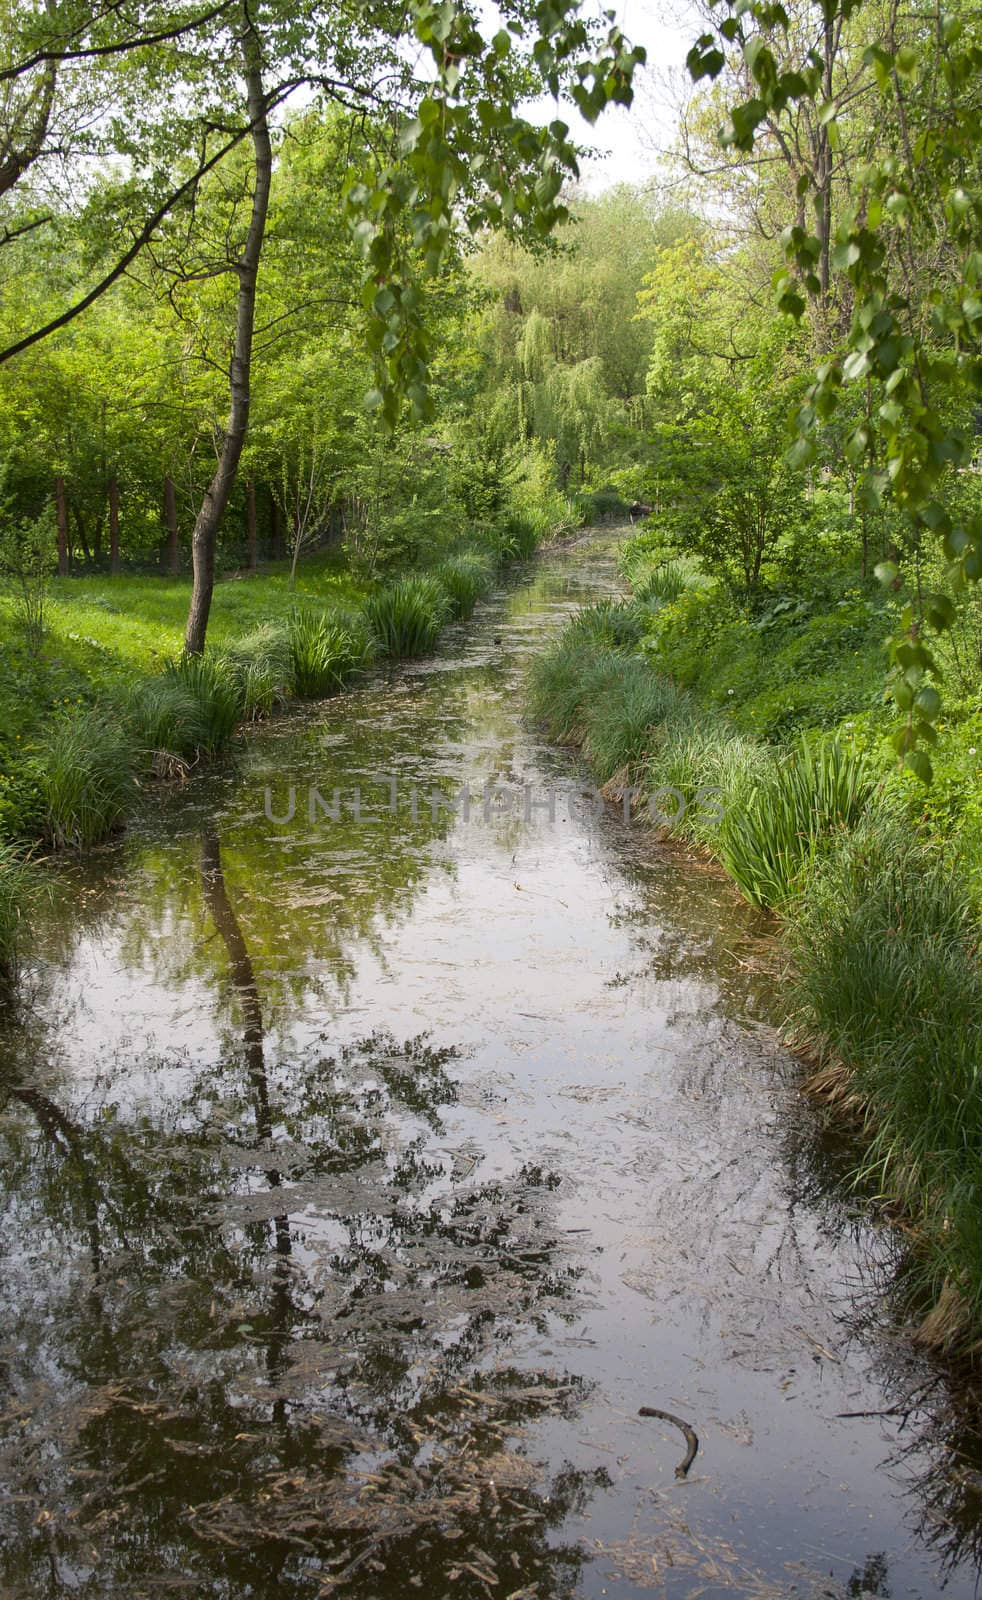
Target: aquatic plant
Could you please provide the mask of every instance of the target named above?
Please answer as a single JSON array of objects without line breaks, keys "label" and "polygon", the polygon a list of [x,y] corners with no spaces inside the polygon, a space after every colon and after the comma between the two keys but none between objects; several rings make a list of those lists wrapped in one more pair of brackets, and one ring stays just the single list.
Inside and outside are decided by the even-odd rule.
[{"label": "aquatic plant", "polygon": [[624,772],[637,776],[637,770],[664,736],[667,728],[692,719],[692,710],[687,696],[668,680],[655,675],[639,658],[613,656],[605,659],[592,676],[584,704],[585,727],[583,750],[603,784]]},{"label": "aquatic plant", "polygon": [[415,574],[402,579],[371,595],[365,604],[365,614],[381,654],[393,658],[415,658],[433,649],[451,612],[451,599],[436,576]]},{"label": "aquatic plant", "polygon": [[54,723],[34,749],[32,764],[42,802],[44,837],[53,846],[86,849],[106,838],[122,821],[136,796],[132,770],[133,752],[127,733],[117,720],[95,712],[83,711]]},{"label": "aquatic plant", "polygon": [[325,697],[337,692],[353,675],[370,661],[373,653],[373,642],[363,618],[358,613],[336,612],[320,612],[299,608],[291,616],[289,635],[290,664],[294,691],[300,697],[309,699]]},{"label": "aquatic plant", "polygon": [[241,695],[234,671],[221,655],[184,656],[166,667],[164,677],[189,694],[197,705],[201,731],[198,748],[209,754],[216,754],[226,747],[234,734],[242,713]]}]

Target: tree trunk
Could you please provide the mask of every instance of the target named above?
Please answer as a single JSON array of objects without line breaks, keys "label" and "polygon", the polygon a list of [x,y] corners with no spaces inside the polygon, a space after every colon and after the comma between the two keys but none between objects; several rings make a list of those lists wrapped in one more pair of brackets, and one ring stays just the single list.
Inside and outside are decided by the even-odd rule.
[{"label": "tree trunk", "polygon": [[175,486],[172,478],[168,473],[164,481],[164,515],[167,534],[166,545],[167,557],[166,568],[170,576],[180,576],[180,554],[178,538],[178,525]]},{"label": "tree trunk", "polygon": [[243,252],[237,264],[238,296],[235,340],[230,367],[230,413],[219,456],[218,467],[199,510],[192,537],[193,587],[185,638],[185,651],[189,656],[203,653],[214,585],[217,536],[234,482],[248,428],[251,393],[250,375],[257,281],[267,216],[272,174],[272,151],[262,79],[260,42],[248,12],[244,7],[242,43],[248,114],[254,153],[255,177],[251,218]]},{"label": "tree trunk", "polygon": [[251,475],[247,483],[247,499],[246,503],[247,523],[248,571],[254,575],[258,569],[257,514],[255,483]]},{"label": "tree trunk", "polygon": [[121,571],[119,541],[119,497],[117,480],[114,473],[109,482],[109,511],[110,555],[111,575],[118,576]]},{"label": "tree trunk", "polygon": [[58,474],[55,481],[56,519],[58,559],[58,573],[60,577],[68,576],[69,570],[67,505],[64,476]]}]

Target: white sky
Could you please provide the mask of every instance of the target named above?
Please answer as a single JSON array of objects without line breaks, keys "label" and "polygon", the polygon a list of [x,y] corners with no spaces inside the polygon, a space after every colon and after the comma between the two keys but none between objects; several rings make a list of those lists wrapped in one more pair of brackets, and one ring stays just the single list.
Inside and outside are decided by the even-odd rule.
[{"label": "white sky", "polygon": [[618,107],[606,110],[593,129],[568,108],[561,113],[578,142],[592,145],[608,153],[583,165],[583,179],[588,188],[595,191],[623,182],[640,183],[656,171],[659,151],[666,149],[674,137],[676,119],[668,77],[686,78],[685,56],[703,28],[687,0],[605,0],[605,8],[616,12],[616,21],[632,44],[645,46],[649,62],[637,84],[635,101],[630,109]]}]

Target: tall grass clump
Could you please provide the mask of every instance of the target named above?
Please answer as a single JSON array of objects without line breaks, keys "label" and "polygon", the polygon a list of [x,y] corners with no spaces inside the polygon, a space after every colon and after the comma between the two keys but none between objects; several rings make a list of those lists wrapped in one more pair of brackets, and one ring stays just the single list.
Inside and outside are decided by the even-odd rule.
[{"label": "tall grass clump", "polygon": [[585,723],[583,749],[602,785],[622,775],[632,779],[669,728],[691,720],[692,712],[687,696],[668,680],[659,677],[640,659],[627,656],[608,657],[605,670],[596,672],[584,705]]},{"label": "tall grass clump", "polygon": [[743,810],[753,794],[772,774],[773,755],[757,741],[737,735],[719,719],[702,715],[669,725],[646,774],[646,786],[653,792],[662,789],[670,791],[661,810],[671,831],[714,852],[718,851],[721,823],[726,814]]},{"label": "tall grass clump", "polygon": [[164,678],[177,690],[186,693],[196,706],[200,732],[197,748],[207,754],[218,754],[232,739],[242,714],[242,700],[235,672],[221,655],[184,656],[165,668]]},{"label": "tall grass clump", "polygon": [[353,675],[371,660],[374,644],[363,619],[358,614],[319,612],[301,608],[292,613],[289,632],[290,665],[294,692],[302,698],[321,698],[336,693]]},{"label": "tall grass clump", "polygon": [[406,577],[371,595],[365,604],[365,614],[381,654],[393,658],[413,658],[426,654],[434,648],[451,611],[451,600],[436,576],[416,574]]},{"label": "tall grass clump", "polygon": [[582,608],[574,615],[567,627],[565,637],[587,641],[602,649],[630,651],[639,644],[643,636],[645,619],[642,610],[630,600],[606,599]]},{"label": "tall grass clump", "polygon": [[29,894],[29,868],[10,845],[0,840],[0,1002],[8,997],[13,987],[16,976],[18,951]]},{"label": "tall grass clump", "polygon": [[654,567],[636,568],[632,583],[633,594],[639,602],[653,610],[674,602],[689,590],[710,588],[713,581],[684,562],[677,560],[667,560]]},{"label": "tall grass clump", "polygon": [[135,784],[132,770],[133,752],[126,732],[95,712],[82,712],[53,724],[35,750],[32,764],[41,798],[45,840],[57,848],[86,849],[105,839],[121,824],[135,797]]},{"label": "tall grass clump", "polygon": [[181,761],[192,759],[207,741],[207,728],[201,704],[190,688],[173,674],[164,673],[146,680],[137,686],[131,695],[130,709],[138,744],[153,767],[173,757]]},{"label": "tall grass clump", "polygon": [[882,1195],[903,1201],[922,1222],[926,1249],[922,1254],[922,1279],[939,1309],[929,1321],[933,1343],[954,1343],[969,1324],[982,1325],[982,1237],[978,1209],[982,1183],[982,987],[978,921],[963,872],[931,842],[919,837],[905,820],[879,809],[842,840],[813,873],[786,930],[793,960],[792,1000],[800,1033],[848,1071],[833,1067],[825,1075],[830,1084],[843,1083],[865,1110],[870,1141],[862,1178]]},{"label": "tall grass clump", "polygon": [[513,513],[505,518],[495,533],[495,546],[499,562],[528,561],[534,558],[544,531],[538,519],[528,514]]},{"label": "tall grass clump", "polygon": [[837,831],[854,827],[873,797],[878,782],[867,757],[849,750],[833,737],[811,745],[803,738],[789,753],[774,762],[769,772],[739,804],[729,804],[719,830],[719,855],[724,866],[750,903],[764,907],[780,907],[794,894],[822,850]]},{"label": "tall grass clump", "polygon": [[289,698],[293,673],[289,630],[284,626],[267,623],[225,645],[222,654],[236,683],[242,715],[246,720],[253,721],[269,715]]},{"label": "tall grass clump", "polygon": [[668,681],[657,676],[643,660],[607,644],[610,613],[606,607],[592,607],[579,614],[549,650],[534,663],[529,682],[530,708],[536,719],[544,723],[552,737],[566,743],[581,744],[602,783],[638,767],[671,726],[692,715],[687,697]]},{"label": "tall grass clump", "polygon": [[470,616],[478,599],[490,589],[493,577],[493,566],[489,555],[482,551],[466,550],[457,555],[449,558],[436,567],[433,574],[449,598],[451,616],[456,619],[464,619]]}]

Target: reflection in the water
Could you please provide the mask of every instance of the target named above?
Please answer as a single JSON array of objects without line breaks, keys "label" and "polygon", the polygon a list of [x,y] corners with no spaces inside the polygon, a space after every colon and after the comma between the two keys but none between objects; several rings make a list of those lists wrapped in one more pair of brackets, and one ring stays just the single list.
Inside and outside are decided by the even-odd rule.
[{"label": "reflection in the water", "polygon": [[[888,1317],[885,1289],[904,1262],[843,1187],[843,1152],[794,1093],[794,1068],[765,1025],[773,982],[756,918],[719,879],[653,847],[640,826],[590,814],[461,816],[435,803],[271,822],[288,790],[375,794],[390,773],[401,794],[577,782],[569,756],[541,746],[519,715],[523,663],[574,605],[611,582],[602,560],[580,573],[560,556],[531,586],[495,600],[493,650],[478,629],[453,635],[444,654],[355,695],[251,732],[237,762],[150,806],[143,829],[93,860],[62,867],[27,1010],[0,1038],[0,1589],[5,1597],[185,1594],[232,1600],[315,1597],[538,1600],[865,1595],[920,1600],[944,1580],[957,1600],[971,1593],[979,1557],[979,1463],[943,1376],[913,1354]],[[702,1450],[688,1482],[674,1479],[679,1442],[637,1416],[643,1404],[694,1418]]]},{"label": "reflection in the water", "polygon": [[218,836],[207,832],[200,851],[203,900],[222,940],[242,1025],[240,1070],[194,1084],[167,1116],[124,1117],[118,1102],[60,1106],[44,1092],[17,1079],[4,1084],[3,1442],[0,1451],[5,1593],[170,1591],[177,1576],[189,1592],[270,1594],[321,1594],[331,1573],[353,1594],[377,1594],[382,1568],[428,1593],[486,1594],[489,1582],[571,1594],[583,1554],[549,1537],[605,1476],[568,1467],[542,1475],[519,1446],[523,1423],[577,1404],[582,1382],[499,1358],[525,1324],[562,1315],[577,1281],[550,1216],[550,1175],[534,1169],[485,1184],[454,1183],[423,1151],[423,1131],[441,1133],[441,1109],[454,1100],[453,1053],[380,1036],[299,1069],[266,1062],[260,985],[224,878]]}]

